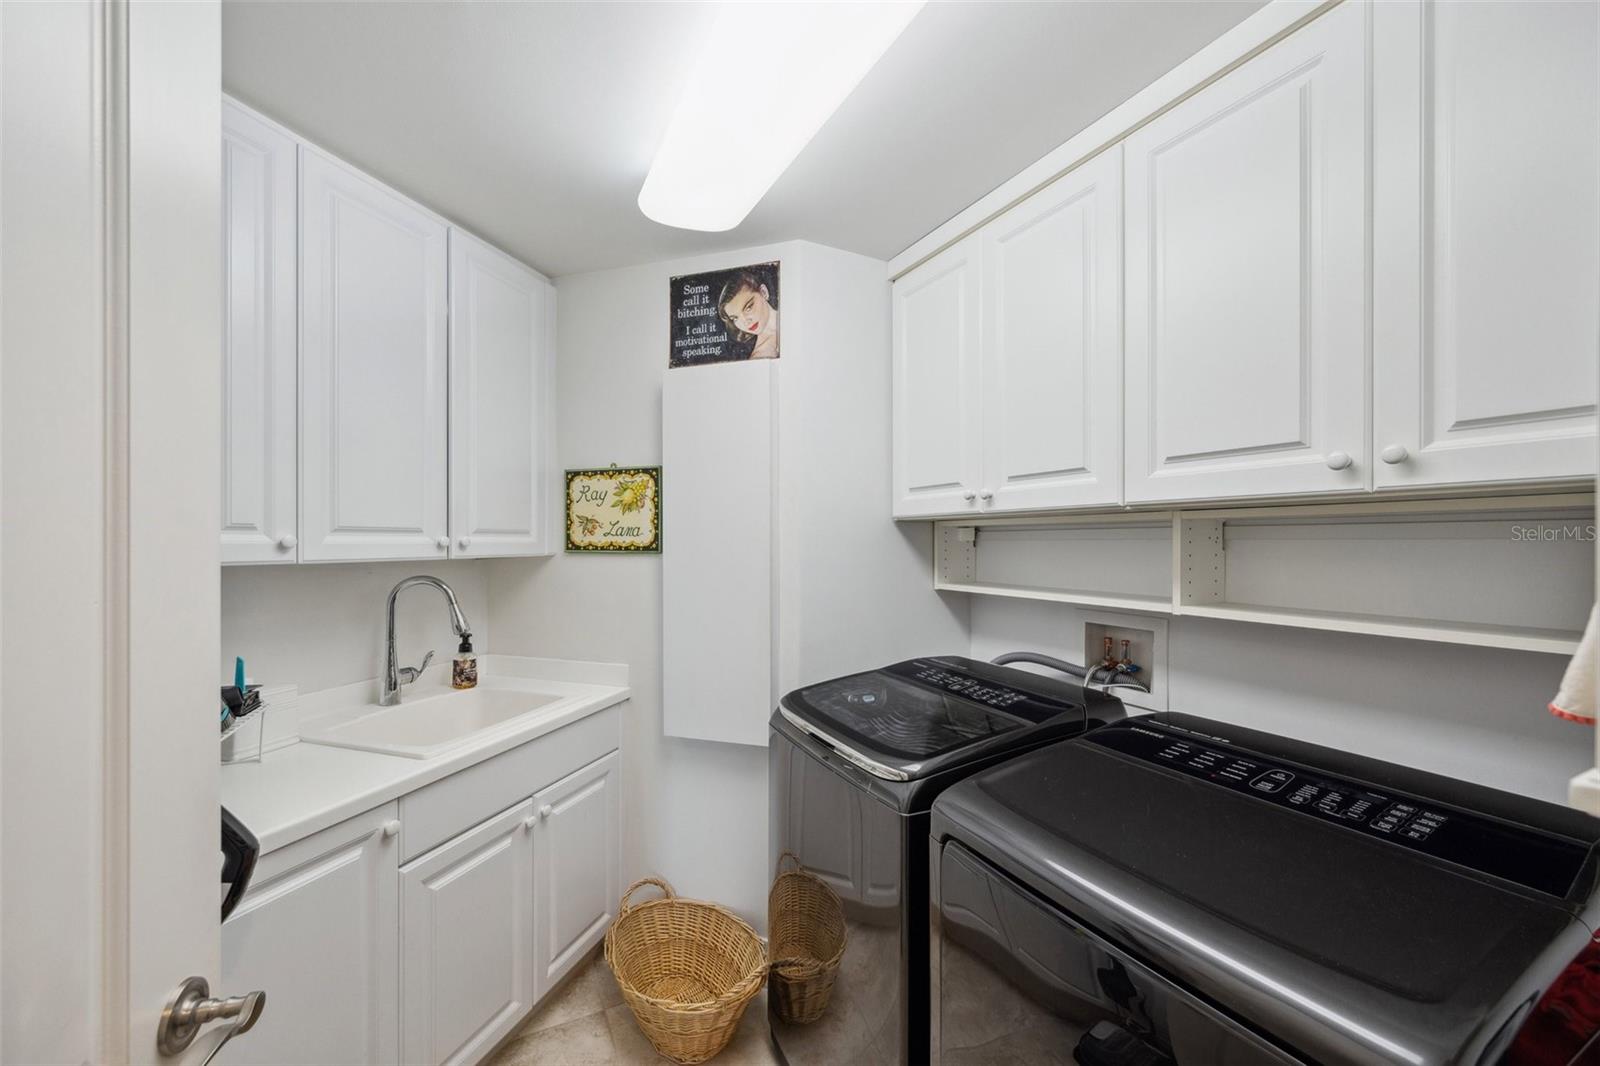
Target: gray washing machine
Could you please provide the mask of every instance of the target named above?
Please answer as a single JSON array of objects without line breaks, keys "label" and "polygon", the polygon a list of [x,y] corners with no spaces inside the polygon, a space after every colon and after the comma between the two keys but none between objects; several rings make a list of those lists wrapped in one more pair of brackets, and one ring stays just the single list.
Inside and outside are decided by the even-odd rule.
[{"label": "gray washing machine", "polygon": [[1005,1062],[1099,1066],[1248,1066],[1287,1063],[1545,1066],[1600,1063],[1600,899],[1596,889],[1600,821],[1573,810],[1326,748],[1176,713],[1133,718],[1021,756],[954,785],[934,803],[930,841],[936,995],[931,1045],[940,1066]]},{"label": "gray washing machine", "polygon": [[922,1063],[929,1057],[928,846],[929,807],[942,790],[977,770],[1036,747],[1124,717],[1119,701],[1071,683],[959,657],[927,657],[802,688],[784,697],[770,722],[770,846],[773,872],[786,852],[833,888],[843,904],[848,940],[828,1009],[818,1021],[792,1026],[772,1013],[773,1041],[790,1066]]}]

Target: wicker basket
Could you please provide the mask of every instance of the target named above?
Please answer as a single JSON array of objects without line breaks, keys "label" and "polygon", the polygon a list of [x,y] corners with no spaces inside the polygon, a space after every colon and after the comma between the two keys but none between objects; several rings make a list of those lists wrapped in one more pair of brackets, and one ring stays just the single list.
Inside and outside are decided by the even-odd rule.
[{"label": "wicker basket", "polygon": [[[779,873],[770,890],[768,914],[770,950],[774,960],[769,967],[769,999],[780,1020],[799,1025],[817,1020],[826,1010],[846,944],[846,929],[840,899],[826,883],[802,868],[797,856],[787,851],[779,859]],[[784,869],[785,861],[793,861],[794,869]]]},{"label": "wicker basket", "polygon": [[[748,1003],[764,985],[767,955],[754,929],[727,910],[711,903],[677,898],[669,883],[647,877],[631,885],[621,898],[618,915],[604,938],[604,955],[642,1031],[660,1054],[679,1063],[700,1063],[720,1053],[732,1038]],[[630,905],[630,896],[644,885],[659,886],[666,898]]]}]

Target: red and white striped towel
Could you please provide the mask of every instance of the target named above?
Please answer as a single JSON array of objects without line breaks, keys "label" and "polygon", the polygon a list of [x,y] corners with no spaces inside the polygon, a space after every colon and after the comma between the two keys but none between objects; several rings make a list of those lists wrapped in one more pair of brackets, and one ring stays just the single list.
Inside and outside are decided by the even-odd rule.
[{"label": "red and white striped towel", "polygon": [[1597,662],[1600,658],[1600,605],[1592,611],[1577,651],[1566,671],[1558,693],[1548,706],[1549,711],[1556,716],[1593,726],[1596,720],[1597,686]]}]

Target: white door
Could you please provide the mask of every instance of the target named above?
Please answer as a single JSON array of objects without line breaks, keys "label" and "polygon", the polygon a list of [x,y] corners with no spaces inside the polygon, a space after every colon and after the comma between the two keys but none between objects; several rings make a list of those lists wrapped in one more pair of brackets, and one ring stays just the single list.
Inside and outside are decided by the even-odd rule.
[{"label": "white door", "polygon": [[198,1063],[229,1023],[213,1021],[183,1053],[162,1056],[155,1037],[165,1001],[188,976],[211,979],[213,993],[249,992],[219,987],[217,688],[219,614],[221,257],[220,14],[216,3],[136,4],[0,4],[0,306],[0,778],[0,870],[0,1062]]},{"label": "white door", "polygon": [[297,530],[296,144],[292,138],[241,106],[226,100],[222,104],[223,336],[222,452],[222,561],[226,563],[295,562]]},{"label": "white door", "polygon": [[267,989],[268,1007],[250,1033],[225,1047],[216,1061],[233,1066],[385,1066],[398,1060],[399,1040],[398,839],[385,828],[395,824],[395,804],[390,804],[268,854],[258,867],[246,896],[222,927],[224,989]]},{"label": "white door", "polygon": [[1121,499],[1122,377],[1121,147],[1112,146],[985,227],[982,233],[982,446],[984,458],[979,497],[985,511],[1019,511],[1119,503]]},{"label": "white door", "polygon": [[1334,9],[1161,115],[1126,139],[1126,495],[1129,502],[1349,491],[1366,489],[1366,121],[1364,4],[1348,3]]},{"label": "white door", "polygon": [[456,229],[450,230],[450,514],[451,555],[458,558],[548,554],[551,550],[553,385],[554,289],[545,278],[472,236]]},{"label": "white door", "polygon": [[602,939],[613,918],[622,888],[620,881],[620,809],[619,755],[615,751],[535,795],[533,802],[538,820],[533,898],[535,911],[534,947],[537,995],[542,996]]},{"label": "white door", "polygon": [[403,944],[403,1061],[412,1064],[474,1063],[512,1029],[535,1003],[533,889],[534,806],[526,800],[407,865],[402,872]]},{"label": "white door", "polygon": [[895,281],[893,291],[893,467],[894,517],[903,518],[975,512],[980,474],[979,237],[973,234]]},{"label": "white door", "polygon": [[1590,477],[1596,473],[1596,370],[1600,339],[1600,7],[1595,3],[1497,2],[1387,3],[1374,6],[1374,437],[1378,488]]},{"label": "white door", "polygon": [[447,226],[431,214],[366,176],[313,149],[302,146],[301,159],[302,558],[309,561],[447,557]]}]

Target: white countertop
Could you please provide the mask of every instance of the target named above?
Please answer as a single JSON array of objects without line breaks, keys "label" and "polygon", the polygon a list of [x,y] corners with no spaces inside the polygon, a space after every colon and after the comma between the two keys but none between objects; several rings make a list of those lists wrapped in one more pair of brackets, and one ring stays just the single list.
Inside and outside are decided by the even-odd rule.
[{"label": "white countertop", "polygon": [[[630,697],[627,666],[493,655],[479,656],[479,673],[535,679],[559,685],[569,697],[548,708],[537,709],[517,720],[432,758],[421,759],[299,741],[264,755],[259,762],[226,764],[221,767],[221,802],[257,836],[263,855],[623,701]],[[306,695],[300,700],[302,718],[371,699],[377,680]]]}]

